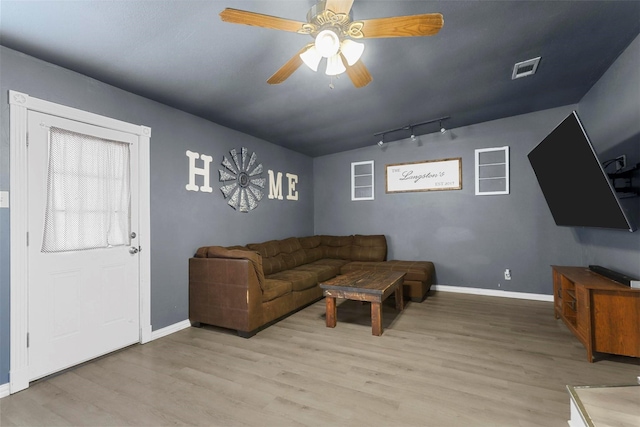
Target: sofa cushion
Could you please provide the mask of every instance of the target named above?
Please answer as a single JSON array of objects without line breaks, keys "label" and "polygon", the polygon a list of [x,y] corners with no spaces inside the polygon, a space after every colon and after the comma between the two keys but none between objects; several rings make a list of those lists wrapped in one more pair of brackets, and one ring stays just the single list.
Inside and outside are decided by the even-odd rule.
[{"label": "sofa cushion", "polygon": [[321,245],[333,247],[340,247],[349,246],[353,244],[353,236],[341,236],[321,235]]},{"label": "sofa cushion", "polygon": [[265,278],[265,281],[263,289],[262,298],[263,302],[271,301],[286,294],[291,293],[292,289],[292,283],[288,281],[284,280],[280,280],[269,278]]},{"label": "sofa cushion", "polygon": [[293,237],[281,240],[278,243],[280,253],[292,253],[296,251],[301,250],[302,248],[298,239]]},{"label": "sofa cushion", "polygon": [[311,272],[315,274],[318,282],[323,282],[328,280],[334,277],[339,274],[339,267],[329,265],[325,265],[321,264],[312,263],[310,264],[304,264],[295,268],[294,271],[307,271]]},{"label": "sofa cushion", "polygon": [[265,257],[263,256],[262,260],[262,264],[264,275],[267,276],[287,269],[286,263],[284,259],[283,254],[279,254],[272,257]]},{"label": "sofa cushion", "polygon": [[272,240],[262,243],[255,244],[257,243],[248,244],[246,247],[257,252],[264,258],[274,257],[280,253],[280,241],[276,240]]},{"label": "sofa cushion", "polygon": [[315,236],[310,236],[306,237],[298,238],[298,240],[300,244],[303,249],[310,249],[315,248],[321,245],[321,236],[317,235]]},{"label": "sofa cushion", "polygon": [[350,260],[351,246],[335,247],[325,246],[323,252],[324,258],[328,258],[346,260],[346,261]]},{"label": "sofa cushion", "polygon": [[287,263],[281,252],[280,240],[273,240],[262,243],[255,244],[257,243],[248,244],[247,247],[251,250],[258,252],[262,256],[263,270],[265,276],[279,272],[288,268]]},{"label": "sofa cushion", "polygon": [[353,243],[353,236],[333,236],[321,235],[321,244],[323,248],[323,257],[326,258],[350,260],[351,247]]},{"label": "sofa cushion", "polygon": [[315,248],[303,249],[305,254],[304,264],[308,264],[314,262],[323,258],[324,256],[324,252],[323,247],[313,247]]},{"label": "sofa cushion", "polygon": [[387,250],[386,237],[383,235],[354,235],[353,244],[351,247],[350,258],[353,261],[384,261],[386,258]]},{"label": "sofa cushion", "polygon": [[290,253],[283,253],[282,256],[285,262],[287,269],[292,269],[305,263],[306,261],[306,255],[304,249],[299,249],[294,252]]},{"label": "sofa cushion", "polygon": [[318,281],[316,274],[311,271],[295,270],[285,270],[268,276],[268,279],[274,279],[291,283],[291,291],[299,291],[311,288],[317,285]]}]

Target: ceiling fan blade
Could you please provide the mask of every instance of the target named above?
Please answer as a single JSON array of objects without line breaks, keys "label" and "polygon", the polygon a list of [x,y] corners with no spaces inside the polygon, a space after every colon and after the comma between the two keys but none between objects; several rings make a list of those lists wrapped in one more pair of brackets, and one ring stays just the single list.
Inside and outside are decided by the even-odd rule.
[{"label": "ceiling fan blade", "polygon": [[248,25],[272,29],[294,32],[296,32],[302,28],[304,22],[295,21],[278,17],[230,8],[225,8],[220,14],[222,21],[231,23]]},{"label": "ceiling fan blade", "polygon": [[361,60],[359,60],[351,66],[348,65],[346,59],[341,52],[341,57],[344,64],[346,68],[346,72],[348,76],[356,88],[360,88],[366,86],[372,81],[372,77],[367,69]]},{"label": "ceiling fan blade", "polygon": [[337,14],[342,13],[349,14],[353,4],[354,0],[327,0],[325,8],[332,11]]},{"label": "ceiling fan blade", "polygon": [[299,57],[303,53],[308,49],[314,45],[312,43],[305,46],[299,51],[268,79],[266,82],[273,85],[282,83],[296,71],[303,63],[303,60]]},{"label": "ceiling fan blade", "polygon": [[406,37],[436,35],[443,26],[444,22],[442,14],[438,13],[431,14],[426,14],[362,20],[363,24],[362,31],[364,38]]}]

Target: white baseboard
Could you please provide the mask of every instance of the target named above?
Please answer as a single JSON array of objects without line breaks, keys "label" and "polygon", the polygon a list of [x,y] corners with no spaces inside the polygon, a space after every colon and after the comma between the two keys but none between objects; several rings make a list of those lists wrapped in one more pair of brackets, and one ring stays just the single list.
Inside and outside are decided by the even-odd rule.
[{"label": "white baseboard", "polygon": [[191,327],[189,319],[182,321],[166,327],[152,332],[151,333],[150,341],[152,341],[163,337],[179,331],[187,328]]},{"label": "white baseboard", "polygon": [[151,341],[152,341],[152,326],[149,324],[141,328],[140,341],[141,344],[145,344]]},{"label": "white baseboard", "polygon": [[10,392],[10,388],[9,383],[5,383],[5,384],[0,385],[0,398],[5,398],[3,397],[9,396]]},{"label": "white baseboard", "polygon": [[531,300],[553,302],[553,295],[517,292],[488,289],[463,287],[446,285],[433,285],[432,288],[437,291],[450,292],[469,294],[500,297]]}]

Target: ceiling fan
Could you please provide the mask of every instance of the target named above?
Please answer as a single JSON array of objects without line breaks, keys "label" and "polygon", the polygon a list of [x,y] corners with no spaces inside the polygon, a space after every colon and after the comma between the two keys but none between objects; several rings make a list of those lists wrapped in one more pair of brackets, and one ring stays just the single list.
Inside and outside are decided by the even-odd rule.
[{"label": "ceiling fan", "polygon": [[353,39],[427,36],[437,34],[444,24],[443,16],[439,13],[360,20],[353,21],[351,10],[354,0],[320,0],[307,14],[307,22],[295,21],[283,18],[230,8],[226,8],[219,14],[223,22],[249,25],[310,35],[315,41],[307,44],[266,81],[270,84],[280,84],[285,80],[304,63],[316,72],[322,57],[327,59],[326,74],[332,76],[346,72],[355,87],[364,87],[372,81],[372,77],[360,59],[365,45]]}]

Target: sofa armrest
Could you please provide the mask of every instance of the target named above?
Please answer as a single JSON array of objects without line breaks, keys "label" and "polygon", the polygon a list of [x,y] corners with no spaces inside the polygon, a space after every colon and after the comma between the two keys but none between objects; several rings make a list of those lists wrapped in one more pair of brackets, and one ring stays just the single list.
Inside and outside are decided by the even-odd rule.
[{"label": "sofa armrest", "polygon": [[203,323],[248,332],[261,326],[263,316],[262,309],[262,292],[254,266],[247,259],[191,258],[189,262],[189,318],[192,323]]}]

